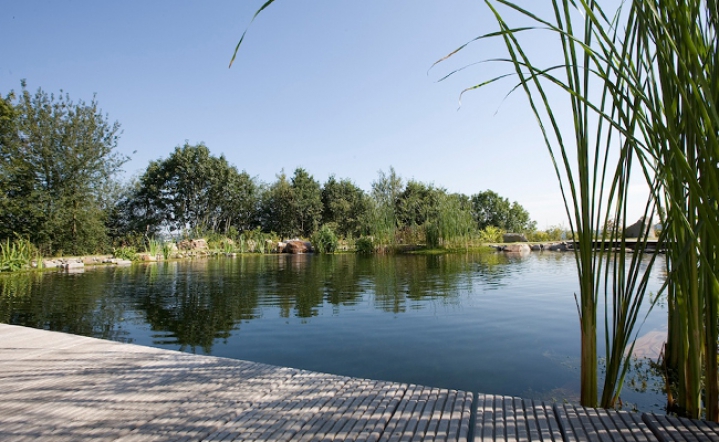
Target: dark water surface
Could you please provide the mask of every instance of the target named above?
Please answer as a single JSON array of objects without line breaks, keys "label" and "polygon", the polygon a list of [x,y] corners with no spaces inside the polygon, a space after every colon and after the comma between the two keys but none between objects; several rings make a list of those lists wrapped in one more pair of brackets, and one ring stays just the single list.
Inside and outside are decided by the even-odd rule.
[{"label": "dark water surface", "polygon": [[[501,254],[465,254],[430,256],[362,256],[264,255],[88,269],[83,273],[41,273],[2,276],[0,280],[0,322],[53,330],[156,347],[234,358],[358,377],[396,381],[472,391],[545,399],[577,400],[579,387],[579,325],[574,296],[578,286],[573,254],[535,253],[520,259]],[[643,410],[659,410],[664,400],[654,387],[658,380],[644,365],[630,373],[629,384],[621,398]],[[653,310],[641,332],[664,327],[666,313],[661,304]],[[659,278],[653,278],[654,291],[660,286]]]}]

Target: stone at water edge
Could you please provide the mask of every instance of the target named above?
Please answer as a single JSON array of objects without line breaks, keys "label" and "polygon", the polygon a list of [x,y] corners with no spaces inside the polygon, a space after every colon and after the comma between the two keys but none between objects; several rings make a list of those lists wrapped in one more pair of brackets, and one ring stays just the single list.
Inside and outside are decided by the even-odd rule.
[{"label": "stone at water edge", "polygon": [[503,251],[506,253],[518,253],[523,254],[530,253],[531,249],[529,245],[524,243],[515,243],[504,246]]},{"label": "stone at water edge", "polygon": [[314,252],[312,248],[311,243],[303,241],[297,240],[291,240],[286,242],[286,245],[284,249],[284,253],[296,254],[305,253],[309,253]]}]

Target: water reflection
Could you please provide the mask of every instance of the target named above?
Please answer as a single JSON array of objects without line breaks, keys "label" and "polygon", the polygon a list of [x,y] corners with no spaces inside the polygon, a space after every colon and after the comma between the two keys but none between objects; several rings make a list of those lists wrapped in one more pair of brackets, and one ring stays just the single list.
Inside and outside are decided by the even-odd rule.
[{"label": "water reflection", "polygon": [[[565,398],[578,391],[578,328],[573,293],[578,290],[574,259],[570,254],[548,253],[519,256],[491,253],[417,256],[371,256],[253,255],[240,257],[87,269],[84,274],[32,273],[0,276],[0,322],[193,352],[197,352],[367,378],[382,379],[499,394],[544,398],[560,390]],[[665,321],[649,319],[645,330]]]},{"label": "water reflection", "polygon": [[443,299],[444,303],[457,304],[458,297],[471,291],[473,285],[479,282],[497,288],[510,273],[506,268],[518,259],[502,254],[464,255],[392,256],[369,257],[348,255],[326,256],[300,255],[246,256],[233,259],[205,259],[188,262],[153,263],[124,268],[95,268],[81,275],[45,273],[28,273],[3,276],[0,280],[0,318],[3,322],[123,341],[122,325],[127,307],[134,309],[143,322],[149,325],[159,345],[176,344],[182,350],[211,352],[215,340],[226,340],[242,323],[262,317],[264,307],[276,308],[280,317],[312,318],[318,315],[323,306],[331,305],[333,314],[339,314],[342,307],[351,307],[367,299],[379,310],[395,314],[426,307],[426,300]]}]

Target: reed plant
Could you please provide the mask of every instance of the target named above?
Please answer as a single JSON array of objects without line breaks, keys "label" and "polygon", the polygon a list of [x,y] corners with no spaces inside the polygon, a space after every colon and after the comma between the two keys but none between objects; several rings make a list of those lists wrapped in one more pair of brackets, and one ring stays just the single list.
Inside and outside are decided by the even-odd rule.
[{"label": "reed plant", "polygon": [[[652,158],[647,156],[635,134],[642,116],[630,91],[632,87],[619,73],[634,42],[625,36],[619,22],[622,14],[607,15],[595,1],[551,1],[553,17],[546,19],[510,1],[485,0],[501,29],[497,32],[483,35],[474,40],[500,38],[504,43],[509,57],[497,61],[509,63],[513,75],[518,79],[515,89],[524,91],[537,120],[557,177],[575,247],[580,292],[575,295],[580,319],[581,339],[581,403],[587,407],[599,404],[597,368],[597,325],[600,296],[604,298],[605,354],[607,367],[600,406],[610,408],[616,403],[628,365],[625,350],[635,336],[635,327],[645,298],[648,278],[654,259],[644,262],[642,247],[628,260],[622,243],[619,248],[595,247],[596,232],[603,231],[600,240],[606,243],[623,242],[621,231],[626,227],[632,170],[643,174],[649,184],[649,198],[639,206],[644,208],[644,219],[652,220],[658,184],[653,169]],[[525,33],[549,32],[557,43],[557,51],[564,58],[558,65],[541,67],[525,48]],[[509,13],[517,14],[530,22],[527,26],[513,27],[503,18]],[[571,109],[571,125],[562,125],[557,111],[564,107]],[[482,82],[466,90],[477,89],[509,76],[505,74]],[[648,229],[644,229],[640,242],[646,242]],[[441,60],[445,60],[463,49],[464,45]]]},{"label": "reed plant", "polygon": [[173,251],[177,248],[172,246],[174,246],[174,242],[170,241],[165,241],[162,243],[161,252],[164,260],[168,260],[171,258]]},{"label": "reed plant", "polygon": [[[646,243],[657,204],[661,209],[662,239],[667,252],[669,331],[665,362],[675,381],[676,398],[670,395],[670,409],[693,418],[701,417],[705,405],[707,419],[718,420],[719,389],[717,385],[717,329],[719,289],[716,266],[719,210],[719,181],[717,176],[719,120],[716,105],[719,101],[719,73],[717,45],[718,12],[716,0],[689,0],[681,3],[663,0],[633,0],[626,9],[607,15],[597,1],[552,1],[554,16],[546,20],[508,0],[486,0],[501,29],[491,36],[504,40],[511,64],[537,118],[552,159],[565,202],[571,230],[579,246],[576,254],[580,284],[579,307],[582,335],[582,404],[593,406],[596,402],[596,324],[598,292],[603,289],[606,309],[604,313],[607,372],[600,406],[613,407],[618,397],[628,364],[625,348],[630,345],[647,289],[646,281],[654,260],[653,255],[645,267],[640,252],[629,258],[625,255],[622,232],[626,227],[630,177],[644,176],[649,196],[643,213],[646,221],[637,249]],[[551,67],[538,67],[523,48],[519,35],[537,29],[549,30],[560,41],[563,62]],[[548,88],[551,84],[567,94],[574,118],[572,133],[567,137],[558,122]],[[532,26],[510,28],[499,11],[500,6],[534,21]],[[592,249],[592,237],[601,230],[600,241],[620,241],[620,247],[610,252]]]},{"label": "reed plant", "polygon": [[28,268],[33,257],[36,255],[34,247],[30,241],[22,238],[17,238],[11,241],[8,237],[4,242],[0,243],[0,272],[14,272]]}]

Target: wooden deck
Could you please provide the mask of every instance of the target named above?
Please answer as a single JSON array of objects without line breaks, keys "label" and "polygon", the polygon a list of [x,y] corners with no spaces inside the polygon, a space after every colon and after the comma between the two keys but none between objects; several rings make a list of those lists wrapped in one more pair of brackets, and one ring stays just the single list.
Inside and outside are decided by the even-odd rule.
[{"label": "wooden deck", "polygon": [[654,415],[587,409],[566,404],[548,404],[520,399],[380,381],[366,380],[214,357],[201,356],[8,325],[0,324],[0,441],[42,440],[47,441],[261,441],[518,441],[719,441],[718,425]]}]

